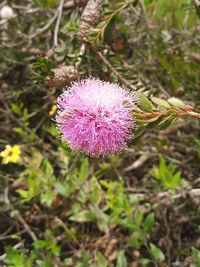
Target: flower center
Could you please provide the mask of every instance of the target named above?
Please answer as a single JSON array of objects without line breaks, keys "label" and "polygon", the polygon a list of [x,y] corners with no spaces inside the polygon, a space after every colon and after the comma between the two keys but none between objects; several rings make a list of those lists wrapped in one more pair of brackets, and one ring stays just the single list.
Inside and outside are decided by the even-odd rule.
[{"label": "flower center", "polygon": [[13,155],[13,151],[9,151],[8,154],[9,158],[10,157]]}]

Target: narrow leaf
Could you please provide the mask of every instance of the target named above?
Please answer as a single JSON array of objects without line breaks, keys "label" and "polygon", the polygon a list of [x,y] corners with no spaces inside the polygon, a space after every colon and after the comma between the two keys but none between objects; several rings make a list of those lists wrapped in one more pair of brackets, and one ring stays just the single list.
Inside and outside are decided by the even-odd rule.
[{"label": "narrow leaf", "polygon": [[137,92],[135,93],[139,100],[139,104],[141,108],[145,110],[150,112],[153,111],[153,108],[151,103],[148,99],[144,94],[140,92]]}]

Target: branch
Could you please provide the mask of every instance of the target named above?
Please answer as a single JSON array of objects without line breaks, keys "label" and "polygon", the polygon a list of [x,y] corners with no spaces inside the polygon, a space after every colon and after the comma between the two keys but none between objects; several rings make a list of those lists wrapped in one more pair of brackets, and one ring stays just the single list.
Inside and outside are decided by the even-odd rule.
[{"label": "branch", "polygon": [[99,57],[103,62],[110,70],[118,79],[118,80],[132,90],[134,90],[135,92],[136,88],[136,87],[130,83],[124,78],[123,77],[118,71],[114,68],[113,67],[103,54],[99,51],[96,52]]},{"label": "branch", "polygon": [[143,165],[148,159],[152,157],[152,154],[144,154],[142,155],[135,161],[129,166],[124,169],[124,172],[128,172],[139,168],[142,166],[143,166]]},{"label": "branch", "polygon": [[55,28],[54,35],[54,46],[57,46],[58,44],[58,33],[61,19],[62,15],[63,6],[64,4],[64,0],[61,0],[58,8],[58,15]]},{"label": "branch", "polygon": [[139,0],[131,0],[120,3],[120,1],[117,5],[116,4],[117,8],[116,10],[108,10],[106,14],[108,15],[104,16],[103,21],[99,23],[95,29],[91,32],[91,43],[93,44],[97,44],[102,36],[103,36],[106,28],[110,22],[113,18],[115,16],[121,12],[122,10],[126,8],[131,4],[137,5],[138,1]]},{"label": "branch", "polygon": [[35,38],[36,36],[46,31],[53,23],[57,17],[58,15],[58,10],[57,10],[54,15],[47,23],[46,25],[45,23],[45,26],[41,28],[36,30],[35,33],[32,34],[27,36],[29,39]]},{"label": "branch", "polygon": [[26,231],[32,239],[34,241],[38,240],[37,239],[36,235],[35,234],[30,228],[29,226],[25,221],[21,215],[18,210],[15,210],[10,201],[8,195],[9,190],[7,187],[4,192],[4,197],[6,205],[7,204],[11,211],[13,211],[16,218],[23,226]]}]

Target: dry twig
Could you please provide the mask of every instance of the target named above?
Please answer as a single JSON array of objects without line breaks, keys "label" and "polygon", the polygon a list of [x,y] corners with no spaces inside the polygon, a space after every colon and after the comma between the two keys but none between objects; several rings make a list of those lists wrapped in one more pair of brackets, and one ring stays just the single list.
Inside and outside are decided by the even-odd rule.
[{"label": "dry twig", "polygon": [[124,78],[122,76],[118,71],[114,68],[113,67],[103,54],[99,51],[96,52],[99,57],[103,62],[111,71],[119,80],[121,82],[129,88],[133,90],[136,90],[136,87],[130,83]]},{"label": "dry twig", "polygon": [[5,202],[8,206],[11,211],[14,211],[15,216],[17,220],[21,223],[26,231],[32,239],[34,241],[38,240],[37,239],[36,235],[34,233],[30,228],[29,226],[25,221],[21,215],[18,210],[15,210],[10,201],[8,195],[9,190],[7,187],[4,192],[4,196]]},{"label": "dry twig", "polygon": [[142,156],[140,157],[130,165],[124,169],[124,172],[129,172],[129,171],[137,169],[141,167],[152,155],[148,154],[142,154],[144,155],[140,155]]}]

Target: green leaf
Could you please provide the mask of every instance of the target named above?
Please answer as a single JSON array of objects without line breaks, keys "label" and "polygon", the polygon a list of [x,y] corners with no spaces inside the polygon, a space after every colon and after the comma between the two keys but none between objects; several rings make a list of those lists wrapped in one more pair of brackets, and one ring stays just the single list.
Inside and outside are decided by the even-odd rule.
[{"label": "green leaf", "polygon": [[142,236],[141,232],[134,231],[132,235],[128,238],[128,246],[135,249],[140,249],[143,244],[142,239],[141,241]]},{"label": "green leaf", "polygon": [[65,258],[63,263],[64,263],[66,267],[68,266],[72,266],[73,264],[73,259],[71,258]]},{"label": "green leaf", "polygon": [[55,54],[54,53],[54,57],[56,61],[60,62],[64,60],[66,55],[64,54],[59,55]]},{"label": "green leaf", "polygon": [[150,250],[154,258],[159,262],[161,262],[165,260],[165,256],[161,250],[159,249],[161,248],[159,248],[152,243],[150,243]]},{"label": "green leaf", "polygon": [[184,102],[179,99],[175,97],[171,97],[173,98],[170,98],[169,97],[168,102],[171,106],[176,107],[180,109],[185,110],[186,106]]},{"label": "green leaf", "polygon": [[142,266],[145,265],[149,264],[151,261],[150,259],[146,258],[142,258],[138,260],[138,263],[142,265]]},{"label": "green leaf", "polygon": [[96,177],[94,175],[90,180],[90,184],[89,182],[90,188],[90,192],[89,197],[93,203],[97,204],[97,205],[101,202],[103,195],[103,190],[101,188],[100,184],[98,182]]},{"label": "green leaf", "polygon": [[154,226],[155,216],[155,214],[154,213],[150,213],[145,219],[144,224],[144,230],[146,233],[150,233],[152,230]]},{"label": "green leaf", "polygon": [[28,133],[25,131],[20,127],[15,127],[14,126],[13,131],[20,135],[25,142],[33,142],[35,139],[36,137],[36,135],[33,129],[31,132],[32,133]]},{"label": "green leaf", "polygon": [[107,215],[103,212],[102,211],[98,206],[94,204],[95,205],[90,205],[90,209],[92,213],[96,218],[97,224],[100,230],[106,233],[110,232],[109,231],[108,220],[108,215]]},{"label": "green leaf", "polygon": [[153,111],[153,107],[151,103],[148,99],[144,94],[140,92],[137,92],[135,93],[139,100],[139,104],[141,108],[147,111],[151,112]]},{"label": "green leaf", "polygon": [[41,194],[40,199],[42,204],[46,204],[47,206],[51,206],[52,203],[55,197],[55,196],[54,192],[49,190],[50,191],[44,192],[46,193]]},{"label": "green leaf", "polygon": [[26,199],[27,197],[28,199],[29,192],[26,190],[21,189],[17,189],[16,192],[18,192],[21,197]]},{"label": "green leaf", "polygon": [[79,174],[79,179],[81,182],[85,182],[85,180],[86,180],[88,176],[89,166],[88,158],[85,158],[81,165],[81,166]]},{"label": "green leaf", "polygon": [[59,132],[57,128],[53,125],[52,125],[48,128],[47,129],[48,134],[49,133],[54,137],[58,137],[59,136]]},{"label": "green leaf", "polygon": [[197,249],[193,247],[192,250],[192,255],[195,265],[195,267],[200,267],[200,250]]},{"label": "green leaf", "polygon": [[159,119],[159,115],[156,116],[152,118],[140,120],[141,119],[136,119],[136,122],[139,123],[149,124],[155,122]]},{"label": "green leaf", "polygon": [[92,211],[87,210],[83,210],[79,212],[80,213],[75,214],[69,218],[71,221],[82,222],[89,222],[94,221],[95,217],[94,213],[90,212]]},{"label": "green leaf", "polygon": [[12,111],[16,114],[20,116],[22,112],[20,106],[16,105],[18,104],[12,103],[11,106]]},{"label": "green leaf", "polygon": [[120,251],[118,252],[117,261],[117,267],[127,267],[127,259],[126,259],[124,251]]},{"label": "green leaf", "polygon": [[106,259],[103,255],[102,253],[98,252],[98,267],[107,267],[108,265],[108,263]]},{"label": "green leaf", "polygon": [[51,264],[53,263],[50,263],[46,260],[36,260],[37,266],[40,267],[55,267]]},{"label": "green leaf", "polygon": [[151,171],[151,173],[155,178],[161,182],[162,186],[166,189],[174,189],[181,185],[185,180],[181,178],[181,173],[179,172],[175,172],[175,169],[173,165],[171,164],[167,165],[165,159],[161,156],[159,156],[159,165],[158,167],[154,167]]},{"label": "green leaf", "polygon": [[166,120],[160,122],[159,125],[158,125],[161,130],[168,129],[169,129],[175,125],[177,123],[178,119],[177,117],[170,116],[169,118],[168,116]]},{"label": "green leaf", "polygon": [[67,197],[69,196],[69,193],[65,184],[64,186],[61,182],[58,181],[54,183],[54,187],[56,192],[61,195]]},{"label": "green leaf", "polygon": [[171,108],[171,107],[168,102],[162,99],[154,97],[151,97],[151,100],[156,104],[161,107],[163,107],[167,109]]},{"label": "green leaf", "polygon": [[5,261],[5,262],[9,264],[14,264],[12,265],[18,267],[22,267],[24,266],[25,256],[21,251],[21,253],[11,247],[7,247],[5,248],[6,254],[7,255]]},{"label": "green leaf", "polygon": [[33,65],[33,71],[37,74],[42,77],[44,77],[51,73],[51,70],[53,66],[52,62],[48,59],[46,58],[38,57],[36,61]]},{"label": "green leaf", "polygon": [[138,137],[143,133],[147,126],[143,124],[141,124],[134,132],[134,138],[137,138]]},{"label": "green leaf", "polygon": [[74,266],[76,267],[87,267],[91,265],[89,265],[90,257],[90,253],[88,251],[84,251],[80,254],[83,254],[81,256],[81,260],[78,262],[79,263]]},{"label": "green leaf", "polygon": [[48,178],[51,178],[53,176],[54,172],[54,170],[51,164],[47,158],[45,159],[44,160],[42,166],[42,168],[45,174]]},{"label": "green leaf", "polygon": [[57,53],[61,53],[65,52],[66,48],[66,45],[64,44],[61,46],[59,46],[54,49],[55,52]]},{"label": "green leaf", "polygon": [[162,123],[163,117],[161,116],[156,118],[158,119],[152,122],[148,123],[147,127],[149,128],[153,128],[158,127],[158,126],[161,121]]},{"label": "green leaf", "polygon": [[143,214],[142,210],[136,209],[135,212],[134,216],[135,214],[135,221],[137,225],[141,225],[144,217],[144,212]]}]

